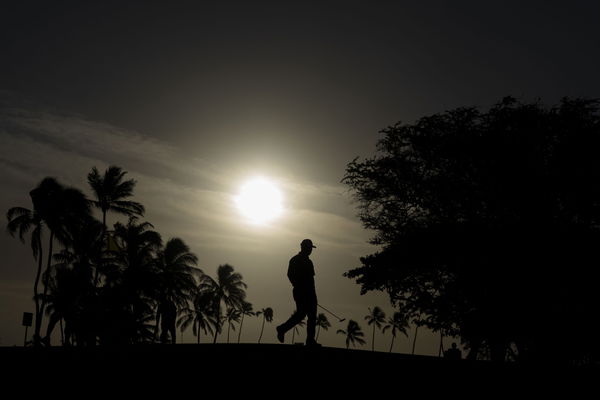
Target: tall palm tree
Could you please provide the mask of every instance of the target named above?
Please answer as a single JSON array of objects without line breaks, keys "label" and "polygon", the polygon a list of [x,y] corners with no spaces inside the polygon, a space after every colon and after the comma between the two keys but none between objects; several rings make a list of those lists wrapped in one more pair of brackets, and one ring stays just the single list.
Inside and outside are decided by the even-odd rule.
[{"label": "tall palm tree", "polygon": [[[70,238],[67,230],[67,226],[73,226],[90,216],[89,204],[83,193],[76,188],[66,187],[61,184],[54,178],[46,177],[29,193],[33,204],[34,215],[49,229],[49,241],[46,271],[41,277],[49,277],[50,275],[53,246],[55,240],[63,244],[68,244]],[[45,304],[45,300],[48,288],[46,280],[43,280],[44,289],[41,302],[36,317],[34,339],[36,343],[41,339],[40,333]]]},{"label": "tall palm tree", "polygon": [[263,317],[262,325],[260,335],[258,341],[258,343],[260,343],[262,338],[263,333],[265,324],[265,322],[267,322],[271,323],[273,320],[273,309],[269,307],[260,310],[260,311],[256,312],[256,316],[258,317],[258,316],[262,315]]},{"label": "tall palm tree", "polygon": [[[84,326],[80,322],[85,315],[90,315],[94,313],[90,307],[96,294],[92,279],[94,267],[109,261],[104,258],[100,239],[103,232],[102,224],[91,216],[75,225],[66,227],[70,237],[68,247],[53,255],[54,263],[49,279],[49,292],[45,299],[48,307],[47,312],[50,318],[44,340],[49,344],[51,340],[51,335],[56,323],[64,321],[68,329],[67,342],[70,342],[71,334],[82,335]],[[95,332],[89,331],[90,335]]]},{"label": "tall palm tree", "polygon": [[240,307],[241,319],[238,335],[238,345],[240,342],[241,334],[245,315],[252,316],[256,315],[253,311],[253,306],[250,302],[244,301],[241,308]]},{"label": "tall palm tree", "polygon": [[325,314],[321,313],[320,312],[317,316],[316,324],[317,328],[317,331],[316,340],[318,340],[320,329],[322,328],[325,330],[329,330],[327,329],[331,327],[331,325],[327,318]]},{"label": "tall palm tree", "polygon": [[241,312],[238,310],[234,308],[228,308],[226,313],[225,320],[228,324],[227,337],[227,342],[229,345],[230,337],[230,330],[234,330],[235,332],[235,327],[234,323],[239,322],[241,318]]},{"label": "tall palm tree", "polygon": [[418,318],[414,318],[413,321],[412,321],[415,326],[415,331],[412,348],[412,352],[413,356],[415,354],[415,350],[417,338],[418,331],[420,326],[422,325],[422,321]]},{"label": "tall palm tree", "polygon": [[292,330],[292,336],[291,343],[294,344],[295,336],[295,334],[300,332],[300,328],[304,327],[306,325],[304,321],[301,321],[297,324],[296,324]]},{"label": "tall palm tree", "polygon": [[[178,309],[182,309],[188,305],[188,301],[196,290],[197,284],[196,277],[199,277],[204,273],[196,267],[197,263],[197,256],[191,252],[189,248],[181,238],[172,238],[167,241],[164,247],[159,249],[155,258],[154,262],[156,277],[156,297],[155,299],[158,304],[171,303],[175,305]],[[155,331],[158,331],[159,322],[161,317],[158,313],[159,308],[157,305],[156,324]]]},{"label": "tall palm tree", "polygon": [[224,264],[217,267],[217,279],[215,280],[207,275],[202,275],[198,287],[198,291],[210,293],[214,299],[214,308],[215,320],[219,322],[216,327],[213,343],[216,343],[217,337],[221,330],[221,326],[223,318],[222,307],[222,303],[225,307],[238,309],[242,308],[246,295],[245,289],[248,287],[243,281],[242,274],[234,272],[234,267],[228,264]]},{"label": "tall palm tree", "polygon": [[365,320],[367,321],[368,325],[373,325],[372,347],[372,351],[374,351],[375,329],[381,329],[382,325],[385,321],[385,314],[377,305],[371,310],[369,307],[369,314],[365,316]]},{"label": "tall palm tree", "polygon": [[92,201],[93,205],[101,210],[102,214],[102,222],[106,230],[106,216],[109,210],[130,217],[135,216],[143,216],[145,210],[143,205],[139,203],[125,199],[133,196],[133,190],[137,181],[132,179],[128,180],[124,180],[124,176],[128,173],[117,166],[109,166],[102,176],[95,165],[87,176],[88,183],[93,192],[96,200]]},{"label": "tall palm tree", "polygon": [[187,306],[182,309],[181,316],[177,323],[182,331],[191,325],[192,325],[193,333],[197,338],[197,343],[200,343],[200,330],[203,330],[205,335],[211,334],[212,335],[218,323],[215,319],[214,306],[214,299],[211,293],[196,290],[192,300],[193,306],[191,307]]},{"label": "tall palm tree", "polygon": [[391,329],[392,337],[390,348],[389,352],[391,352],[396,334],[399,332],[403,334],[408,337],[407,329],[409,328],[408,320],[406,317],[406,315],[400,312],[395,312],[392,317],[388,319],[387,324],[383,327],[382,332],[385,333],[389,329]]},{"label": "tall palm tree", "polygon": [[[137,217],[130,217],[127,224],[116,223],[114,227],[114,239],[122,250],[114,252],[113,262],[117,268],[108,275],[106,283],[102,288],[103,303],[106,309],[104,315],[108,318],[104,322],[106,330],[106,340],[110,342],[124,342],[133,343],[141,341],[153,341],[155,332],[155,304],[159,286],[156,270],[156,262],[157,254],[162,250],[162,240],[160,234],[153,230],[152,224],[145,222],[138,222]],[[149,325],[150,320],[154,323]]]},{"label": "tall palm tree", "polygon": [[7,229],[8,233],[14,237],[17,233],[21,242],[25,243],[25,237],[31,230],[30,239],[30,244],[34,259],[37,260],[37,266],[36,275],[33,288],[33,297],[35,304],[35,315],[36,327],[40,317],[40,306],[39,285],[42,269],[42,264],[43,260],[42,253],[42,245],[41,238],[42,236],[43,222],[39,215],[34,211],[21,207],[13,207],[8,210],[7,215],[8,222]]},{"label": "tall palm tree", "polygon": [[356,343],[363,345],[367,342],[363,339],[364,335],[360,326],[355,320],[349,320],[346,330],[340,329],[335,333],[342,334],[346,336],[346,348],[348,349],[351,343],[354,347]]},{"label": "tall palm tree", "polygon": [[[131,217],[136,216],[143,216],[145,210],[142,204],[132,201],[126,199],[132,196],[136,181],[132,179],[128,180],[124,180],[124,176],[128,173],[117,166],[109,166],[102,176],[95,165],[87,176],[88,183],[96,199],[91,202],[95,207],[100,209],[102,213],[102,221],[104,228],[104,237],[106,241],[106,247],[108,248],[107,226],[106,219],[108,211],[112,211],[124,215]],[[99,271],[97,270],[94,280],[96,285],[98,285]]]}]

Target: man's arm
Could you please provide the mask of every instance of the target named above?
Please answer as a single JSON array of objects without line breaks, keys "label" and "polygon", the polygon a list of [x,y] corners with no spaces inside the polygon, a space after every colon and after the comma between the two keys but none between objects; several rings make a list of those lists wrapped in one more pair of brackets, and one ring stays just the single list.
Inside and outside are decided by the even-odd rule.
[{"label": "man's arm", "polygon": [[287,274],[288,278],[294,287],[297,285],[299,279],[298,274],[298,267],[296,261],[295,263],[295,258],[291,258],[289,263],[288,270]]}]

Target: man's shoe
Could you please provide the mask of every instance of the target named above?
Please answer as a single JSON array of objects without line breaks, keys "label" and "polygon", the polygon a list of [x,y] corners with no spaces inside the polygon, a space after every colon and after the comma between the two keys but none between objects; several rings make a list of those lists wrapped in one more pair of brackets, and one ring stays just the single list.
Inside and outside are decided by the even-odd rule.
[{"label": "man's shoe", "polygon": [[277,326],[276,328],[277,334],[277,338],[280,343],[284,343],[285,335],[286,334],[282,331],[280,326]]}]

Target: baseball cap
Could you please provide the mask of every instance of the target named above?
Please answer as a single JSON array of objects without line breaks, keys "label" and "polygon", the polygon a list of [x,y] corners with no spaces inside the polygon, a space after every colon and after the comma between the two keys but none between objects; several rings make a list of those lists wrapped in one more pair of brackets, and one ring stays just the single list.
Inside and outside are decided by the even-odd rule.
[{"label": "baseball cap", "polygon": [[314,246],[312,241],[309,239],[304,239],[303,241],[302,239],[301,246],[304,247],[309,247],[316,248],[316,246]]}]

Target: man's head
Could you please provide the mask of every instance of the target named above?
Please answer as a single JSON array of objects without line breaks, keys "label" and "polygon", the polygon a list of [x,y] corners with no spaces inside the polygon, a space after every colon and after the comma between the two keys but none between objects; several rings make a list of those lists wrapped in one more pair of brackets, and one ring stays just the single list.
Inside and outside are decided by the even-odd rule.
[{"label": "man's head", "polygon": [[315,247],[310,239],[303,239],[301,243],[301,252],[307,255],[309,255],[312,253],[312,249],[315,248],[317,248]]}]

